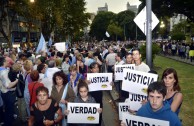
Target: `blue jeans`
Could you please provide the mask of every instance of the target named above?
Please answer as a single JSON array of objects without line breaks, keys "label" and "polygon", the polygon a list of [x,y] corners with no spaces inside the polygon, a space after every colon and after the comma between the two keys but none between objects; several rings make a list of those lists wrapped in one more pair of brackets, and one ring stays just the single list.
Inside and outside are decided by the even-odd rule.
[{"label": "blue jeans", "polygon": [[1,93],[2,98],[4,103],[5,109],[5,111],[4,116],[5,114],[4,120],[5,126],[12,126],[12,124],[14,121],[14,116],[13,118],[14,113],[14,109],[16,97],[15,91],[9,91],[6,93]]}]

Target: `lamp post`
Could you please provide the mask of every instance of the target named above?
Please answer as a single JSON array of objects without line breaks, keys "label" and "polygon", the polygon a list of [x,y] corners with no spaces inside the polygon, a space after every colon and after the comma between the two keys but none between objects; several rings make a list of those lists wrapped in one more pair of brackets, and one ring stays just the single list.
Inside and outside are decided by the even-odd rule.
[{"label": "lamp post", "polygon": [[31,4],[32,3],[36,2],[34,0],[30,0]]}]

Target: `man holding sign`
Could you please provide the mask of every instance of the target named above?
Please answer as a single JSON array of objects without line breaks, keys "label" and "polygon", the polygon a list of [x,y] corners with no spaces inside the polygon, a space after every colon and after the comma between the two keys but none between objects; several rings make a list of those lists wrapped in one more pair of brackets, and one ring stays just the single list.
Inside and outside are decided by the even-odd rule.
[{"label": "man holding sign", "polygon": [[[167,90],[165,86],[159,82],[152,82],[148,87],[148,92],[147,90],[148,96],[148,102],[138,110],[137,115],[137,116],[141,116],[151,118],[162,120],[169,121],[170,125],[171,126],[181,126],[181,123],[177,115],[173,112],[172,112],[169,104],[165,99],[166,94]],[[125,125],[122,121],[122,126]]]}]

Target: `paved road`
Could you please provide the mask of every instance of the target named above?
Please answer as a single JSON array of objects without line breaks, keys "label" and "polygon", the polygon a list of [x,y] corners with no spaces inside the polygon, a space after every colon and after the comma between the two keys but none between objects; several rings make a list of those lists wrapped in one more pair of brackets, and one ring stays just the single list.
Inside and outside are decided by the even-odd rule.
[{"label": "paved road", "polygon": [[118,111],[117,107],[114,102],[111,95],[110,91],[104,91],[103,94],[103,114],[102,112],[103,120],[104,124],[102,125],[107,126],[119,126],[120,123],[118,119]]}]

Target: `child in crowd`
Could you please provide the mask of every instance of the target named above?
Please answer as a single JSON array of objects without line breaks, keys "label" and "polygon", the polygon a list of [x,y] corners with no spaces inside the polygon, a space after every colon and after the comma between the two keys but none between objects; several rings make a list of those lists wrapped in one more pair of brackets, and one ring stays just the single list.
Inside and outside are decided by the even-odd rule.
[{"label": "child in crowd", "polygon": [[[80,79],[78,85],[78,89],[77,87],[78,91],[78,95],[75,99],[74,102],[77,103],[96,103],[95,99],[89,94],[89,89],[87,84],[84,80]],[[71,124],[69,125],[78,126],[91,126],[95,124]],[[102,112],[102,108],[98,108],[98,112],[100,113]],[[65,110],[65,114],[67,115],[69,114],[69,110]]]}]

